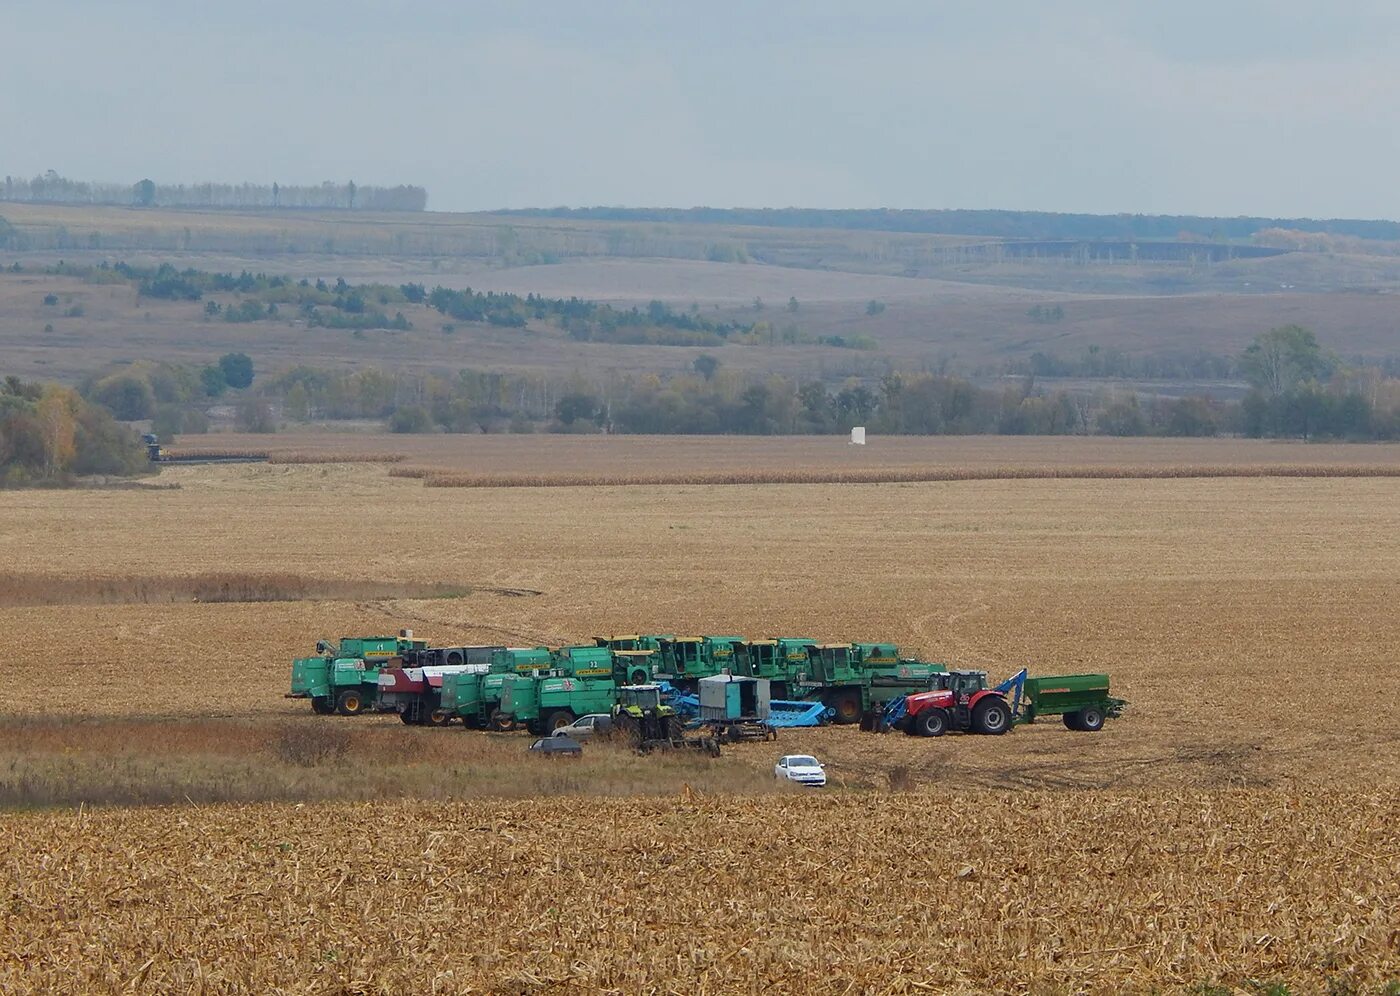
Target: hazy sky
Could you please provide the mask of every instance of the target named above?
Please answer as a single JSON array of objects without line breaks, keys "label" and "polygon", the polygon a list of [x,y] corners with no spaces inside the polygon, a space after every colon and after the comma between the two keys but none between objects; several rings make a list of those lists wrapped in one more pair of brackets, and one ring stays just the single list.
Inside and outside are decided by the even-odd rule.
[{"label": "hazy sky", "polygon": [[51,168],[83,180],[420,182],[436,210],[565,205],[997,207],[1070,211],[1400,217],[1400,4],[1392,0],[1184,0],[1143,2],[870,0],[485,2],[466,0],[230,0],[218,5],[171,0],[0,0],[0,172],[26,176]]}]

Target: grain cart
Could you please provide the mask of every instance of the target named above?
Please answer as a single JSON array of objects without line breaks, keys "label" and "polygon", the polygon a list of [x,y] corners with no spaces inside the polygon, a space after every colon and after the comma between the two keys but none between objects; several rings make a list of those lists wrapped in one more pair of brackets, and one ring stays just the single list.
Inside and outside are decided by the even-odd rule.
[{"label": "grain cart", "polygon": [[770,683],[765,679],[723,674],[699,679],[699,713],[702,723],[708,727],[718,739],[734,742],[745,740],[776,740],[776,730],[768,723],[770,712]]},{"label": "grain cart", "polygon": [[808,660],[807,647],[815,641],[807,638],[780,637],[775,639],[750,640],[736,647],[734,673],[748,677],[768,679],[773,697],[783,699],[789,697],[795,688],[798,675],[807,670]]},{"label": "grain cart", "polygon": [[[447,648],[428,648],[409,655],[416,665],[382,669],[378,679],[378,710],[396,712],[406,725],[446,726],[456,714],[442,704],[442,687],[447,677],[465,672],[483,672],[488,671],[493,654],[506,648],[497,646],[474,646]],[[451,660],[457,663],[426,663]]]},{"label": "grain cart", "polygon": [[719,741],[713,737],[689,738],[685,736],[685,722],[675,708],[663,702],[663,690],[659,684],[627,685],[617,689],[617,702],[613,709],[614,729],[628,738],[635,749],[643,753],[658,749],[685,748],[703,749],[716,757],[719,753]]},{"label": "grain cart", "polygon": [[586,714],[611,711],[617,699],[617,683],[614,679],[612,651],[605,647],[566,647],[554,653],[552,670],[534,676],[512,675],[503,683],[500,712],[535,735],[547,735]]},{"label": "grain cart", "polygon": [[807,647],[808,669],[797,677],[794,698],[821,701],[833,710],[833,721],[838,724],[859,723],[864,716],[876,714],[889,700],[929,688],[930,676],[946,671],[944,665],[900,657],[894,644],[812,644]]},{"label": "grain cart", "polygon": [[901,728],[906,734],[936,737],[953,730],[1000,736],[1012,728],[1014,712],[1004,696],[1005,684],[995,689],[987,687],[986,671],[954,670],[935,676],[931,690],[914,693],[891,700],[884,710],[878,729]]},{"label": "grain cart", "polygon": [[531,675],[553,671],[554,659],[548,647],[530,648],[503,648],[492,654],[491,661],[484,673],[462,671],[444,676],[441,692],[441,706],[461,719],[465,729],[487,728],[499,731],[514,730],[515,722],[501,712],[500,707],[504,684],[513,675]]},{"label": "grain cart", "polygon": [[338,712],[343,715],[356,715],[371,707],[377,699],[379,670],[401,655],[424,649],[427,641],[414,639],[411,630],[404,629],[398,636],[342,637],[338,645],[324,640],[316,642],[317,656],[293,660],[290,692],[284,697],[310,699],[313,711],[322,715]]},{"label": "grain cart", "polygon": [[699,679],[732,670],[734,665],[736,646],[744,642],[744,637],[722,636],[682,637],[660,640],[661,661],[654,673],[654,678],[669,681],[672,685],[693,692]]},{"label": "grain cart", "polygon": [[1117,718],[1127,704],[1125,700],[1109,696],[1110,682],[1107,674],[1087,674],[1048,676],[1028,678],[1024,669],[1006,683],[1015,694],[1011,704],[1015,723],[1031,723],[1041,716],[1060,715],[1067,729],[1082,732],[1098,732],[1108,718]]}]

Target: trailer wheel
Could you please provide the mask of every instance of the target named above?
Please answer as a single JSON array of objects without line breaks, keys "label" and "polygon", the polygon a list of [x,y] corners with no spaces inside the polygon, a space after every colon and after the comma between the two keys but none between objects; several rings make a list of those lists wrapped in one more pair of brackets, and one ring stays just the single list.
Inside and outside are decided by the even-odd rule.
[{"label": "trailer wheel", "polygon": [[1105,719],[1103,711],[1096,707],[1089,706],[1080,710],[1078,714],[1079,730],[1086,732],[1096,732],[1102,729]]},{"label": "trailer wheel", "polygon": [[911,723],[918,735],[929,737],[935,737],[942,736],[948,730],[949,720],[947,712],[941,708],[930,708],[918,714]]},{"label": "trailer wheel", "polygon": [[347,689],[339,693],[336,700],[336,711],[345,716],[359,715],[364,709],[364,700],[359,691],[352,689]]},{"label": "trailer wheel", "polygon": [[318,715],[328,715],[333,714],[336,710],[335,704],[327,697],[322,696],[312,698],[311,705],[313,712]]},{"label": "trailer wheel", "polygon": [[827,704],[835,710],[834,723],[840,725],[849,725],[859,722],[862,712],[862,706],[860,693],[854,689],[838,694],[829,699]]},{"label": "trailer wheel", "polygon": [[979,733],[989,735],[1002,735],[1010,728],[1011,722],[1010,712],[1005,702],[997,698],[987,698],[977,705],[972,718],[973,729]]},{"label": "trailer wheel", "polygon": [[1061,716],[1065,727],[1073,731],[1082,731],[1080,724],[1079,715],[1076,711],[1072,713],[1066,713]]}]

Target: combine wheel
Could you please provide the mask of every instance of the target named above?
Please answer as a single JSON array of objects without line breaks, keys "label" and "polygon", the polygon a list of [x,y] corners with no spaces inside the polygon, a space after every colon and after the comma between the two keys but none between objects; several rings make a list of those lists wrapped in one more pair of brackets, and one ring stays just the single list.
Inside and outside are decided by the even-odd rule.
[{"label": "combine wheel", "polygon": [[346,689],[339,693],[336,700],[336,711],[345,716],[359,715],[364,709],[364,700],[360,692],[354,689]]},{"label": "combine wheel", "polygon": [[575,718],[573,713],[565,708],[548,714],[544,721],[544,735],[551,735],[557,730],[572,724]]},{"label": "combine wheel", "polygon": [[1080,710],[1077,715],[1079,730],[1085,732],[1096,732],[1102,729],[1105,719],[1104,712],[1096,707],[1089,706]]},{"label": "combine wheel", "polygon": [[321,696],[312,698],[311,705],[314,713],[318,715],[328,715],[333,714],[336,710],[336,705],[327,697]]},{"label": "combine wheel", "polygon": [[416,717],[414,712],[406,709],[397,713],[402,723],[406,725],[416,725]]},{"label": "combine wheel", "polygon": [[488,722],[489,729],[499,732],[510,732],[516,730],[516,723],[514,718],[498,709],[492,712]]},{"label": "combine wheel", "polygon": [[949,717],[945,709],[939,708],[930,708],[918,714],[911,722],[911,727],[918,735],[930,737],[938,737],[946,733],[949,725]]},{"label": "combine wheel", "polygon": [[976,732],[989,735],[1001,735],[1008,731],[1011,725],[1010,711],[1005,702],[998,698],[990,697],[977,704],[972,717],[972,726]]},{"label": "combine wheel", "polygon": [[446,727],[451,721],[452,717],[452,713],[443,708],[436,708],[427,713],[424,721],[426,725],[438,727]]},{"label": "combine wheel", "polygon": [[649,676],[646,671],[641,669],[637,669],[632,672],[630,678],[632,684],[636,685],[647,684]]},{"label": "combine wheel", "polygon": [[839,725],[849,725],[859,722],[863,710],[859,691],[849,690],[838,694],[827,700],[827,704],[835,710],[834,722]]},{"label": "combine wheel", "polygon": [[1075,712],[1073,713],[1063,713],[1062,718],[1065,727],[1073,731],[1081,731],[1081,727],[1079,724],[1079,714]]}]

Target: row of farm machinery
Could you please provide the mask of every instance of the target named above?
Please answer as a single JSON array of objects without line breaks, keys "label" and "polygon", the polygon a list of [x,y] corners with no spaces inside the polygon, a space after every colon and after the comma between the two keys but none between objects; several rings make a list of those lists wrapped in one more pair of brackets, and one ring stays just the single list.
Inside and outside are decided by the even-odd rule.
[{"label": "row of farm machinery", "polygon": [[405,724],[499,731],[525,730],[544,737],[587,716],[605,715],[640,748],[694,746],[714,750],[722,740],[772,739],[781,727],[858,724],[865,730],[934,737],[954,731],[997,736],[1040,718],[1058,715],[1071,731],[1096,732],[1126,704],[1111,695],[1107,674],[1080,674],[1032,677],[1024,670],[993,686],[985,671],[961,669],[906,656],[892,643],[822,643],[804,638],[747,639],[736,636],[637,635],[595,638],[591,644],[565,647],[433,646],[404,629],[396,636],[354,637],[318,642],[315,656],[294,660],[289,698],[308,699],[315,713],[353,715],[369,711],[396,713]]}]

